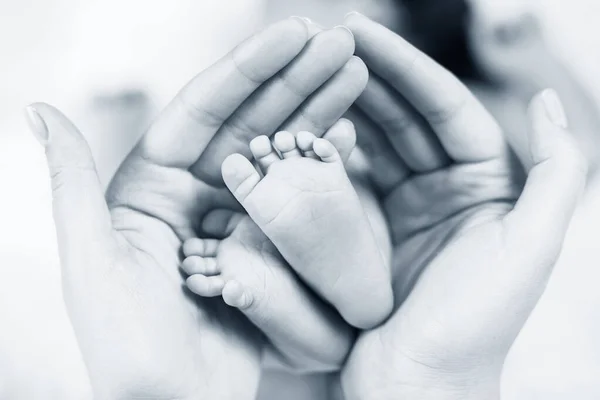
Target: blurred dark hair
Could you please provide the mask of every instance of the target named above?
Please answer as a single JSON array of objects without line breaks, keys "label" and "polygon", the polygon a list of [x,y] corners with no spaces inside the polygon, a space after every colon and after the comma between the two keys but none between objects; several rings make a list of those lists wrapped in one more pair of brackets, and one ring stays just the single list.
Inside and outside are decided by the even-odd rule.
[{"label": "blurred dark hair", "polygon": [[398,0],[406,11],[409,35],[408,39],[414,44],[459,77],[473,80],[484,81],[483,75],[477,68],[468,43],[468,32],[471,9],[466,0]]}]

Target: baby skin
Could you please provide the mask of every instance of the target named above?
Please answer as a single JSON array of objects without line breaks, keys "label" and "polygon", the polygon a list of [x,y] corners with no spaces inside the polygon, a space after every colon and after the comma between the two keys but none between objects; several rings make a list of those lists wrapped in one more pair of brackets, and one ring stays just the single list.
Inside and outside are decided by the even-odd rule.
[{"label": "baby skin", "polygon": [[223,164],[222,171],[225,183],[250,216],[241,219],[227,238],[221,241],[210,239],[192,239],[184,243],[184,261],[182,267],[190,276],[187,282],[189,289],[202,296],[221,296],[228,305],[238,308],[263,331],[279,354],[288,363],[292,360],[318,360],[324,370],[337,368],[343,361],[352,343],[353,331],[334,310],[315,298],[304,282],[335,307],[348,324],[363,329],[374,327],[383,321],[391,311],[393,301],[390,272],[384,261],[359,198],[346,173],[340,152],[349,152],[354,143],[354,136],[349,136],[346,143],[338,138],[336,148],[329,140],[319,139],[307,132],[300,132],[297,137],[287,132],[278,132],[272,142],[264,135],[251,141],[250,148],[263,177],[249,160],[238,154],[230,156]]}]

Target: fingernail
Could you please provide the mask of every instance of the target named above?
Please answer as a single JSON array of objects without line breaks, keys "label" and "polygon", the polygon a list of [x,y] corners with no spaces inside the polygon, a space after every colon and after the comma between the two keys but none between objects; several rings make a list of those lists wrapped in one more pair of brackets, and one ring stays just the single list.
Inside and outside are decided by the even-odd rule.
[{"label": "fingernail", "polygon": [[542,92],[541,97],[543,101],[545,108],[547,114],[550,120],[556,125],[562,128],[566,129],[568,126],[568,122],[566,114],[562,103],[557,93],[554,89],[547,89]]},{"label": "fingernail", "polygon": [[28,105],[25,109],[25,116],[28,123],[29,127],[36,138],[42,146],[46,147],[49,141],[49,131],[47,126],[45,122],[41,116],[34,107]]},{"label": "fingernail", "polygon": [[331,29],[338,29],[340,28],[346,30],[353,38],[354,36],[351,30],[347,27],[343,25],[338,25]]},{"label": "fingernail", "polygon": [[296,19],[308,24],[312,23],[310,19],[306,17],[296,16],[292,16],[289,18],[294,19]]},{"label": "fingernail", "polygon": [[352,11],[348,13],[347,13],[344,18],[346,18],[353,15],[363,16],[365,16],[357,11]]}]

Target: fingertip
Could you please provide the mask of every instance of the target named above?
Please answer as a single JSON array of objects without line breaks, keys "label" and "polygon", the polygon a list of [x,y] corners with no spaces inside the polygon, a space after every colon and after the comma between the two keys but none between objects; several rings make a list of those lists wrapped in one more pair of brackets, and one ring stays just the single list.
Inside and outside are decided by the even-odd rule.
[{"label": "fingertip", "polygon": [[348,135],[353,137],[353,144],[357,143],[356,142],[356,131],[354,123],[350,120],[346,118],[340,118],[336,123],[335,125],[339,126],[341,130],[342,130]]},{"label": "fingertip", "polygon": [[354,77],[353,84],[361,87],[361,93],[366,87],[368,82],[369,76],[369,72],[368,68],[365,63],[360,57],[353,55],[343,68],[347,70]]},{"label": "fingertip", "polygon": [[347,26],[349,21],[355,21],[361,19],[368,18],[359,12],[354,10],[347,13],[344,17],[344,25],[346,25]]},{"label": "fingertip", "polygon": [[44,119],[37,110],[34,105],[28,105],[24,110],[25,117],[31,132],[39,143],[44,147],[46,147],[49,141],[49,130],[47,125]]},{"label": "fingertip", "polygon": [[309,19],[308,20],[308,38],[310,39],[319,33],[322,32],[325,28],[319,24]]},{"label": "fingertip", "polygon": [[349,60],[352,56],[355,50],[355,44],[354,37],[352,33],[347,26],[338,26],[331,29],[323,31],[319,33],[315,36],[314,40],[322,40],[335,43],[336,49],[336,53],[344,56],[347,58],[344,60]]},{"label": "fingertip", "polygon": [[345,34],[349,34],[353,41],[354,37],[354,36],[352,32],[347,26],[343,25],[338,25],[331,29],[337,29],[341,30],[345,32]]},{"label": "fingertip", "polygon": [[530,120],[529,141],[531,156],[535,165],[551,158],[558,158],[564,169],[575,170],[579,173],[587,174],[588,166],[588,161],[576,140],[568,129],[567,117],[558,94],[553,89],[547,89],[534,96],[529,105],[529,116]]},{"label": "fingertip", "polygon": [[[243,70],[246,75],[253,81],[262,82],[271,77],[296,57],[307,44],[309,37],[307,24],[301,18],[288,18],[269,26],[259,33],[251,37],[237,47],[232,51],[231,56],[238,68]],[[268,53],[268,57],[263,56]]]},{"label": "fingertip", "polygon": [[558,127],[564,129],[568,129],[568,121],[564,106],[557,92],[553,89],[545,89],[534,96],[530,104],[530,111],[534,112],[534,116],[545,116],[546,119]]},{"label": "fingertip", "polygon": [[55,107],[47,103],[43,102],[35,102],[30,104],[26,107],[31,107],[45,114],[48,114],[63,115],[62,112]]},{"label": "fingertip", "polygon": [[292,16],[287,19],[277,22],[266,29],[276,31],[285,38],[292,41],[291,44],[292,46],[297,43],[307,42],[309,38],[309,30],[308,26],[310,22],[307,17]]},{"label": "fingertip", "polygon": [[312,23],[312,22],[309,18],[300,16],[290,16],[289,19],[300,22],[302,24],[306,26],[308,24]]},{"label": "fingertip", "polygon": [[51,141],[51,137],[57,134],[61,136],[66,132],[71,138],[82,139],[80,132],[76,127],[62,112],[52,105],[42,102],[34,102],[25,107],[25,116],[31,131],[42,146],[47,147]]},{"label": "fingertip", "polygon": [[85,138],[71,120],[57,108],[49,104],[41,102],[38,102],[28,105],[25,110],[27,121],[33,133],[39,141],[46,149],[49,164],[63,164],[68,162],[81,168],[95,169],[95,165],[91,151]]},{"label": "fingertip", "polygon": [[310,25],[311,25],[308,19],[303,17],[292,17],[287,20],[281,21],[285,24],[285,28],[282,33],[283,37],[286,37],[290,42],[290,46],[293,48],[297,48],[302,49],[313,35],[315,35],[311,33]]},{"label": "fingertip", "polygon": [[365,26],[365,23],[371,22],[371,20],[363,14],[356,11],[352,11],[345,16],[343,21],[344,25],[348,27],[353,34],[355,38],[355,40],[363,34],[363,30]]}]

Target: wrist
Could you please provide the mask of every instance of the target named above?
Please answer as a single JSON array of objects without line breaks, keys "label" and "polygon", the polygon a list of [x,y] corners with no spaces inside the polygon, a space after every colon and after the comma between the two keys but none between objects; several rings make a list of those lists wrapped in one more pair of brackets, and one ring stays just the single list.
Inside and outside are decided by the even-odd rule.
[{"label": "wrist", "polygon": [[345,400],[369,400],[373,399],[384,400],[396,400],[400,398],[410,400],[500,400],[500,375],[492,375],[484,377],[479,375],[466,376],[448,375],[444,373],[432,373],[421,376],[414,376],[398,379],[393,382],[388,381],[376,387],[361,391],[344,389]]},{"label": "wrist", "polygon": [[342,384],[344,395],[344,400],[396,400],[400,398],[408,400],[496,400],[500,398],[500,382],[503,362],[497,359],[480,360],[458,359],[453,361],[411,357],[395,348],[393,362],[378,362],[365,371],[364,366],[348,364],[342,374]]}]

